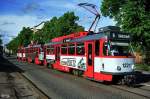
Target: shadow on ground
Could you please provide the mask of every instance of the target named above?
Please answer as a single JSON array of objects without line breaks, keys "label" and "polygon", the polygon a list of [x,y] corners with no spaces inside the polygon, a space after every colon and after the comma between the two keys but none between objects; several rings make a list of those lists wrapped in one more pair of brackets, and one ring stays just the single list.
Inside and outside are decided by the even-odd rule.
[{"label": "shadow on ground", "polygon": [[139,71],[137,71],[136,74],[136,82],[137,84],[150,82],[150,73],[143,73]]},{"label": "shadow on ground", "polygon": [[[7,73],[18,72],[20,73],[25,72],[10,62],[2,56],[0,56],[0,72],[5,72]],[[13,58],[13,57],[12,56],[12,58]]]}]

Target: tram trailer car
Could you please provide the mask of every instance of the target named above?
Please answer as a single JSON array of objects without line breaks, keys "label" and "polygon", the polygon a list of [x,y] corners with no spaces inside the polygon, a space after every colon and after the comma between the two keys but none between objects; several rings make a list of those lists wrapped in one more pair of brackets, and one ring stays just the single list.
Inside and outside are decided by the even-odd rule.
[{"label": "tram trailer car", "polygon": [[33,62],[34,63],[38,65],[42,64],[44,59],[44,55],[43,48],[41,44],[37,44],[39,45],[30,45],[27,47],[25,47],[26,52],[26,56],[28,57],[26,57],[28,62],[31,63]]},{"label": "tram trailer car", "polygon": [[129,34],[125,33],[123,33],[117,28],[113,26],[106,26],[108,27],[100,28],[100,29],[99,33],[95,33],[81,32],[60,37],[52,39],[52,42],[45,44],[46,48],[46,53],[45,62],[46,64],[52,62],[51,66],[55,69],[67,72],[71,72],[76,75],[82,75],[87,78],[98,81],[110,81],[108,82],[117,81],[122,81],[120,82],[124,84],[124,83],[128,84],[132,82],[134,77],[133,75],[134,73],[134,57],[130,49],[130,42],[131,38]]},{"label": "tram trailer car", "polygon": [[19,61],[23,61],[25,57],[24,47],[19,47],[17,53],[17,60]]},{"label": "tram trailer car", "polygon": [[3,46],[0,45],[0,55],[3,55]]},{"label": "tram trailer car", "polygon": [[20,48],[18,48],[17,51],[17,60],[20,61]]},{"label": "tram trailer car", "polygon": [[17,55],[18,62],[19,61],[23,61],[23,62],[27,61],[29,63],[34,63],[38,65],[43,63],[44,58],[44,54],[42,45],[40,44],[36,45],[29,45],[28,47],[24,47],[18,48]]}]

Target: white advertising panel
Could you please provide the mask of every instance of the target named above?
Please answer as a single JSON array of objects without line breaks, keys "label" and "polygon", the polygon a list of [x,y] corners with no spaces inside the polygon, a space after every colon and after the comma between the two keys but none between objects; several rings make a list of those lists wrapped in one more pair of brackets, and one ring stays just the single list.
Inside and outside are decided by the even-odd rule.
[{"label": "white advertising panel", "polygon": [[60,59],[60,63],[61,65],[70,67],[82,70],[86,70],[86,58],[81,56],[61,56]]},{"label": "white advertising panel", "polygon": [[27,57],[26,56],[24,52],[23,54],[23,58]]},{"label": "white advertising panel", "polygon": [[49,60],[49,59],[54,60],[55,60],[55,55],[46,55],[46,59]]}]

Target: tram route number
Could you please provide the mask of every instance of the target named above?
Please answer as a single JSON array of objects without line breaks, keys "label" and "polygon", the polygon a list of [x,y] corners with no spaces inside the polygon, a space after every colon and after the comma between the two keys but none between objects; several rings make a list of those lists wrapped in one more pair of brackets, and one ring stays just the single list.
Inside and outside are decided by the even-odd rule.
[{"label": "tram route number", "polygon": [[130,68],[131,66],[132,65],[128,63],[124,63],[122,64],[124,68]]}]

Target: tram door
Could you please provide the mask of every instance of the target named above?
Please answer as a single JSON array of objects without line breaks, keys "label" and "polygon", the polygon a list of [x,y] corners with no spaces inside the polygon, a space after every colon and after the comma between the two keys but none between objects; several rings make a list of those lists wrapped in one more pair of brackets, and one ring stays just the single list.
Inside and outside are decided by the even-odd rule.
[{"label": "tram door", "polygon": [[94,47],[94,43],[92,42],[87,42],[86,47],[86,52],[87,64],[86,62],[87,66],[87,72],[86,70],[87,74],[86,72],[87,77],[92,78],[94,77],[94,49],[93,51]]},{"label": "tram door", "polygon": [[56,53],[55,51],[56,61],[58,61],[60,60],[60,46],[57,46],[55,47],[56,51],[55,49]]}]

